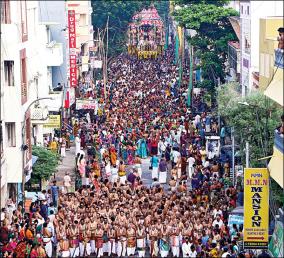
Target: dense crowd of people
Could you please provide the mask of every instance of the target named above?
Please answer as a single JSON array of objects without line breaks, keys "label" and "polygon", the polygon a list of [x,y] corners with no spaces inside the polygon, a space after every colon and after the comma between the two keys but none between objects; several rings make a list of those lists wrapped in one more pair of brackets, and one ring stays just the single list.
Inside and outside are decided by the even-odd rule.
[{"label": "dense crowd of people", "polygon": [[[79,179],[75,192],[70,192],[70,176],[66,174],[64,188],[61,192],[55,181],[49,192],[43,191],[39,200],[32,204],[29,213],[22,213],[22,207],[3,211],[1,238],[5,240],[2,248],[4,257],[50,257],[55,253],[63,257],[82,257],[92,255],[98,257],[107,256],[158,257],[245,257],[240,251],[237,242],[242,240],[242,225],[228,226],[228,219],[230,211],[243,203],[243,189],[234,187],[229,177],[230,163],[220,163],[214,153],[214,146],[206,146],[205,141],[206,133],[219,134],[220,129],[216,120],[207,113],[198,96],[196,99],[202,107],[202,112],[194,114],[186,105],[187,88],[186,73],[183,78],[179,78],[177,66],[173,62],[173,48],[170,48],[163,56],[152,60],[139,60],[122,54],[113,61],[109,71],[108,102],[99,101],[99,108],[78,119],[74,126],[76,157],[76,173]],[[150,186],[143,183],[147,173],[151,173],[152,182]],[[98,100],[101,94],[94,89],[90,94]],[[253,257],[248,252],[246,257]]]}]

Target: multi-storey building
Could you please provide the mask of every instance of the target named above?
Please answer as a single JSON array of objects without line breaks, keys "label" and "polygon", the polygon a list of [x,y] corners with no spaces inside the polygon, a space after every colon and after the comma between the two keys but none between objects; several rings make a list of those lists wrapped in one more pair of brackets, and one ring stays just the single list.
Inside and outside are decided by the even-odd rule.
[{"label": "multi-storey building", "polygon": [[37,1],[2,1],[1,4],[1,114],[1,206],[3,206],[8,197],[17,200],[21,199],[22,183],[28,181],[31,175],[32,169],[32,144],[42,144],[43,140],[43,124],[47,121],[48,107],[52,107],[57,101],[45,98],[51,98],[50,91],[52,87],[52,66],[59,66],[63,63],[62,48],[62,44],[53,44],[50,40],[48,32],[48,25],[39,23],[40,8]]},{"label": "multi-storey building", "polygon": [[242,95],[244,96],[254,88],[258,88],[259,70],[259,23],[260,17],[273,16],[283,16],[283,1],[251,1],[245,0],[240,2],[240,13],[241,35],[240,41],[241,57],[241,76],[240,80],[242,88]]},{"label": "multi-storey building", "polygon": [[[277,103],[283,108],[283,92],[284,88],[283,84],[284,54],[284,45],[283,36],[284,32],[283,21],[283,17],[269,17],[261,20],[260,55],[260,87],[264,92],[265,95]],[[275,129],[274,136],[274,140],[273,155],[268,166],[270,172],[270,176],[283,188],[283,168],[284,138],[283,128],[280,127]],[[278,30],[282,31],[282,40],[280,43],[280,38],[278,35]],[[279,125],[281,125],[281,120],[279,117]]]}]

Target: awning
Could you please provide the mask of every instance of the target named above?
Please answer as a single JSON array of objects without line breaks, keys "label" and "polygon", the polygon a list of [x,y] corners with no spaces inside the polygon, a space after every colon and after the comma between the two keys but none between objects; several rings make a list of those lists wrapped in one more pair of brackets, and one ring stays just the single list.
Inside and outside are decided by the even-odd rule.
[{"label": "awning", "polygon": [[264,92],[265,95],[273,100],[282,106],[283,106],[283,92],[284,88],[283,83],[283,69],[278,68],[277,72],[276,72],[272,81],[268,87]]},{"label": "awning", "polygon": [[274,149],[273,155],[268,165],[268,168],[270,172],[270,176],[283,188],[283,173],[284,175],[283,166],[283,153],[279,151],[276,147],[272,148]]},{"label": "awning", "polygon": [[38,156],[32,155],[32,166],[35,164],[38,159]]}]

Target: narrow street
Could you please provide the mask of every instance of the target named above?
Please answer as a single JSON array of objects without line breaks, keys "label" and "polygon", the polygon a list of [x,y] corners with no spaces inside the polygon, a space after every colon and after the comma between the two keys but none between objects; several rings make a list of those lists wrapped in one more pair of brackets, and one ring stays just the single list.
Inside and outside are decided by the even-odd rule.
[{"label": "narrow street", "polygon": [[284,257],[283,248],[283,152],[284,125],[283,104],[284,35],[283,20],[283,1],[165,0],[69,1],[6,1],[1,1],[1,60],[0,183],[1,191],[0,258],[104,257],[249,258]]}]

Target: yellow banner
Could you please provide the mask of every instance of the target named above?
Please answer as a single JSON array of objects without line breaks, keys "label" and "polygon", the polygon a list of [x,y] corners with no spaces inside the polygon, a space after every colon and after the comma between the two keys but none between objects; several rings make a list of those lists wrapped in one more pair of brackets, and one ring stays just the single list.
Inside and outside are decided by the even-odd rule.
[{"label": "yellow banner", "polygon": [[179,41],[179,56],[182,56],[184,47],[184,42],[183,33],[184,35],[183,27],[179,26],[176,28],[179,30],[177,30]]},{"label": "yellow banner", "polygon": [[267,249],[268,245],[269,213],[269,174],[267,168],[246,168],[244,171],[244,249]]},{"label": "yellow banner", "polygon": [[48,120],[48,121],[45,125],[44,123],[44,127],[49,128],[60,128],[60,115],[49,115]]}]

